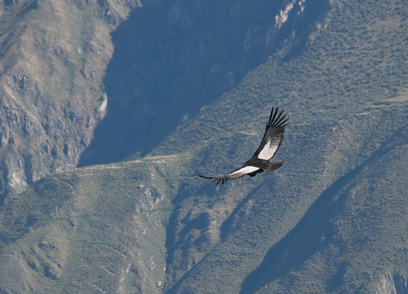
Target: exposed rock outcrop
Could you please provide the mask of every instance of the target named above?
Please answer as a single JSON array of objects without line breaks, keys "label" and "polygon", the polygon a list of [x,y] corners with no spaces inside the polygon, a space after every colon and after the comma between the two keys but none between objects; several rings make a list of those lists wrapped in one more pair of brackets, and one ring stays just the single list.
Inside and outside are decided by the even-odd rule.
[{"label": "exposed rock outcrop", "polygon": [[102,83],[107,64],[112,56],[113,50],[110,33],[128,15],[129,11],[138,5],[138,1],[116,1],[114,7],[110,1],[87,2],[83,1],[28,1],[5,1],[0,4],[0,10],[2,15],[0,41],[0,101],[0,195],[4,196],[11,187],[17,187],[37,180],[49,172],[68,169],[76,166],[81,153],[91,140],[94,128],[106,113],[107,97]]}]

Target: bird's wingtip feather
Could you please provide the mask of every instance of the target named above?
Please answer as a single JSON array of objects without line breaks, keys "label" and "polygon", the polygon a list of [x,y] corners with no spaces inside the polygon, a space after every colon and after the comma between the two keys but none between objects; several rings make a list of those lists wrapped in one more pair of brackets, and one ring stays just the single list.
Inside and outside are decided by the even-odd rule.
[{"label": "bird's wingtip feather", "polygon": [[216,177],[205,176],[198,174],[197,174],[199,177],[207,179],[213,179]]}]

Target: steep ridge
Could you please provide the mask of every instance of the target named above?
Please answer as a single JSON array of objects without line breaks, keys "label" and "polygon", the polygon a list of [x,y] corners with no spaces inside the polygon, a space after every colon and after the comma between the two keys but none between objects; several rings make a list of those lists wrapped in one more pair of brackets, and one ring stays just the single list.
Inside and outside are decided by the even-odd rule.
[{"label": "steep ridge", "polygon": [[102,84],[107,64],[111,57],[113,49],[109,34],[126,16],[136,5],[137,1],[117,1],[114,5],[109,1],[88,2],[80,1],[27,1],[1,1],[0,6],[0,103],[0,195],[1,201],[11,187],[15,189],[38,180],[50,172],[74,168],[78,162],[80,154],[90,142],[93,130],[106,112],[107,97]]}]

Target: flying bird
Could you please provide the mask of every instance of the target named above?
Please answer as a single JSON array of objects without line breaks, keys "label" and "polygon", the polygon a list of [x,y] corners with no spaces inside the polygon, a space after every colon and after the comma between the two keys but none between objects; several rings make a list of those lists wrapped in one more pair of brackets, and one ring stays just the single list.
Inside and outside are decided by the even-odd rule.
[{"label": "flying bird", "polygon": [[210,179],[218,185],[219,183],[224,184],[226,181],[240,178],[246,175],[253,177],[259,173],[272,171],[281,167],[284,161],[283,160],[271,162],[269,161],[279,149],[284,136],[284,131],[287,124],[288,118],[286,118],[287,114],[283,114],[283,111],[279,112],[278,108],[275,109],[272,107],[269,119],[267,123],[264,135],[260,145],[252,157],[252,158],[245,162],[242,167],[240,167],[228,173],[214,177],[199,175],[198,176],[203,178]]}]

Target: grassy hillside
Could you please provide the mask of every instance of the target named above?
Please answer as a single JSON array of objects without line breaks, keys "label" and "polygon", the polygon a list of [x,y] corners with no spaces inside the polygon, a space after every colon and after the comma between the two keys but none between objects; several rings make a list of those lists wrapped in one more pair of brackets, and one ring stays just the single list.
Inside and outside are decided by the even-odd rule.
[{"label": "grassy hillside", "polygon": [[[43,179],[30,187],[24,192],[11,200],[3,210],[1,216],[1,236],[2,248],[0,261],[1,275],[1,288],[4,293],[22,293],[26,292],[53,293],[99,293],[103,292],[146,293],[158,292],[164,280],[166,263],[165,256],[165,234],[170,208],[169,195],[173,195],[180,175],[173,172],[180,170],[185,161],[176,156],[148,158],[143,160],[103,166],[96,166],[58,174]],[[167,168],[173,166],[171,174]]]},{"label": "grassy hillside", "polygon": [[[144,158],[126,162],[91,166],[50,175],[13,195],[0,212],[0,288],[3,292],[30,293],[240,293],[399,293],[407,290],[407,219],[406,215],[408,119],[408,8],[403,1],[342,1],[331,1],[330,9],[307,36],[301,48],[289,42],[244,76],[237,84],[209,105],[202,107],[197,115],[184,119],[166,139]],[[275,172],[236,180],[217,187],[197,177],[197,173],[211,175],[225,172],[241,164],[252,155],[259,143],[272,105],[284,108],[291,117],[282,146],[276,157],[285,160],[284,166]]]}]

